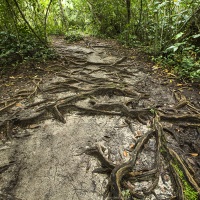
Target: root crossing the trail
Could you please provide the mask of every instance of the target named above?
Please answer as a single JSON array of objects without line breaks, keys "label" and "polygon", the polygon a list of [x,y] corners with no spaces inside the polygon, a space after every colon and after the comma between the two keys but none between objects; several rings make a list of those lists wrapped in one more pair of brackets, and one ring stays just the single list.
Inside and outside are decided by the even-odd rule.
[{"label": "root crossing the trail", "polygon": [[136,199],[188,199],[198,200],[200,196],[200,161],[199,157],[200,133],[200,108],[180,91],[175,88],[170,88],[164,85],[151,74],[150,64],[140,61],[136,52],[122,48],[113,41],[104,41],[91,38],[90,47],[85,47],[83,42],[71,45],[67,44],[63,38],[53,38],[53,45],[59,55],[58,61],[45,67],[42,71],[52,73],[47,77],[35,78],[32,82],[32,87],[20,90],[7,99],[2,99],[0,103],[0,129],[2,142],[0,148],[1,159],[0,166],[0,178],[5,181],[0,184],[0,199],[19,199],[23,200],[56,199],[60,200],[69,199],[117,199],[121,200]]}]

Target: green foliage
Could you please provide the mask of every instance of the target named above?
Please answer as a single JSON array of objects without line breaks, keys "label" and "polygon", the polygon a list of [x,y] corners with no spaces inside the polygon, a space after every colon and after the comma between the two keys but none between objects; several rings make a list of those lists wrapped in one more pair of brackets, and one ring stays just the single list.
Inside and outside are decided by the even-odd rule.
[{"label": "green foliage", "polygon": [[192,80],[194,80],[194,81],[199,79],[200,81],[200,60],[197,60],[197,62],[194,58],[188,57],[183,57],[181,62],[179,66],[175,66],[175,68],[174,69],[177,74],[179,74],[180,77],[188,77]]},{"label": "green foliage", "polygon": [[15,65],[24,61],[36,60],[39,61],[44,61],[51,58],[55,56],[54,51],[49,48],[48,48],[39,42],[30,34],[24,33],[20,35],[17,36],[8,32],[0,32],[0,69],[5,69],[12,66],[14,67]]},{"label": "green foliage", "polygon": [[151,108],[150,111],[152,114],[156,115],[157,112],[155,108]]},{"label": "green foliage", "polygon": [[153,60],[155,61],[160,65],[165,68],[166,68],[177,75],[179,79],[183,79],[188,80],[194,82],[199,82],[200,80],[200,59],[196,60],[197,59],[187,56],[183,56],[179,54],[174,55],[172,54],[171,54],[166,57],[165,56],[161,56]]},{"label": "green foliage", "polygon": [[169,47],[164,51],[164,55],[161,56],[154,59],[158,64],[168,69],[172,72],[176,74],[180,79],[186,79],[191,81],[196,82],[200,81],[200,60],[199,56],[200,52],[200,48],[193,45],[189,42],[190,41],[185,39],[185,42],[178,42],[173,45]]},{"label": "green foliage", "polygon": [[[85,7],[89,10],[87,10],[87,18],[86,25],[85,29],[87,30],[90,29],[92,34],[94,34],[93,30],[95,30],[95,36],[96,35],[101,35],[99,36],[105,35],[108,37],[113,37],[119,34],[123,31],[123,28],[126,24],[126,3],[123,1],[103,0],[95,1],[97,0],[92,0],[87,2]],[[97,33],[96,31],[97,29],[98,31]]]},{"label": "green foliage", "polygon": [[195,189],[191,187],[191,186],[185,177],[184,173],[183,172],[179,167],[177,164],[173,164],[173,167],[179,176],[183,185],[184,193],[184,197],[185,195],[186,200],[198,200],[198,192],[194,190]]},{"label": "green foliage", "polygon": [[67,33],[65,37],[65,41],[66,40],[69,42],[74,42],[78,41],[83,40],[83,36],[79,33],[77,32],[79,31],[71,31]]},{"label": "green foliage", "polygon": [[138,40],[136,35],[134,35],[129,26],[128,24],[127,26],[128,28],[122,32],[117,36],[117,40],[122,44],[126,46],[132,47],[141,46],[141,42]]},{"label": "green foliage", "polygon": [[129,190],[123,190],[122,192],[122,196],[124,200],[128,200],[129,199],[131,195]]}]

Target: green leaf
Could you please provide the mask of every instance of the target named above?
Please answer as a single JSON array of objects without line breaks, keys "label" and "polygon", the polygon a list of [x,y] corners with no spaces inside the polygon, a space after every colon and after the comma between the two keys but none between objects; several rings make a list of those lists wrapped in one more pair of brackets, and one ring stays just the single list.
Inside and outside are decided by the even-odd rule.
[{"label": "green leaf", "polygon": [[193,35],[192,38],[196,38],[200,37],[200,34],[195,34],[197,35]]},{"label": "green leaf", "polygon": [[181,32],[179,33],[175,36],[175,40],[179,39],[179,38],[185,33]]},{"label": "green leaf", "polygon": [[178,46],[173,45],[169,47],[164,51],[166,52],[170,52],[171,51],[176,52],[178,50]]},{"label": "green leaf", "polygon": [[159,9],[167,5],[168,2],[167,1],[162,3],[159,2],[158,9]]}]

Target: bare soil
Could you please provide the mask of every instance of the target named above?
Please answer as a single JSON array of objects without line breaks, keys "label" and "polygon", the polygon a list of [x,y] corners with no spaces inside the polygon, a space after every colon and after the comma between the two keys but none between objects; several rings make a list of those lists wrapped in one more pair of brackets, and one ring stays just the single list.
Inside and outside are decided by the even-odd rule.
[{"label": "bare soil", "polygon": [[[58,54],[58,59],[41,64],[33,63],[28,66],[22,65],[16,73],[2,76],[0,82],[1,99],[0,104],[0,199],[31,200],[56,200],[131,199],[159,200],[174,199],[187,199],[185,181],[193,190],[191,195],[198,200],[200,192],[200,100],[199,85],[192,85],[178,81],[174,75],[154,67],[148,56],[137,50],[123,47],[113,40],[105,40],[89,37],[81,41],[73,43],[67,43],[63,37],[52,37],[51,42]],[[184,174],[184,178],[179,174],[180,170]]]}]

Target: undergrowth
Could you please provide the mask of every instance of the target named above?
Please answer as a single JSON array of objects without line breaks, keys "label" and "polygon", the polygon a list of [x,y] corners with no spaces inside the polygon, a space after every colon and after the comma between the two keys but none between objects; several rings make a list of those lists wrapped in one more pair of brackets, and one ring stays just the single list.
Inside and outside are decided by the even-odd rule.
[{"label": "undergrowth", "polygon": [[77,31],[71,31],[67,32],[65,36],[65,40],[67,40],[69,42],[75,42],[83,40],[83,36]]},{"label": "undergrowth", "polygon": [[199,82],[200,80],[200,59],[197,58],[191,55],[196,55],[196,54],[195,50],[194,52],[188,52],[185,55],[177,53],[178,54],[169,54],[166,56],[160,56],[158,57],[153,59],[157,64],[157,65],[170,71],[171,73],[176,75],[179,79],[192,81],[193,82]]},{"label": "undergrowth", "polygon": [[171,46],[166,47],[162,46],[164,50],[156,51],[157,47],[153,48],[152,45],[148,46],[148,44],[142,43],[138,39],[131,31],[127,29],[127,30],[118,35],[116,39],[122,44],[129,47],[135,47],[148,54],[153,56],[153,60],[159,68],[167,69],[171,74],[175,74],[177,78],[185,81],[196,82],[200,82],[200,48],[199,44],[200,38],[200,34],[191,35],[185,38],[182,32],[173,37]]},{"label": "undergrowth", "polygon": [[[158,65],[164,68],[169,70],[172,73],[176,75],[179,79],[192,81],[193,82],[200,82],[200,48],[198,45],[194,45],[191,41],[200,37],[200,33],[189,37],[182,42],[176,42],[165,50],[162,55],[153,59],[157,64]],[[179,38],[178,36],[177,39]]]},{"label": "undergrowth", "polygon": [[43,62],[56,56],[53,50],[42,44],[30,34],[24,33],[18,36],[4,31],[5,32],[0,32],[0,71],[6,71],[11,70],[15,68],[17,68],[18,64],[23,63],[21,62],[36,61]]}]

